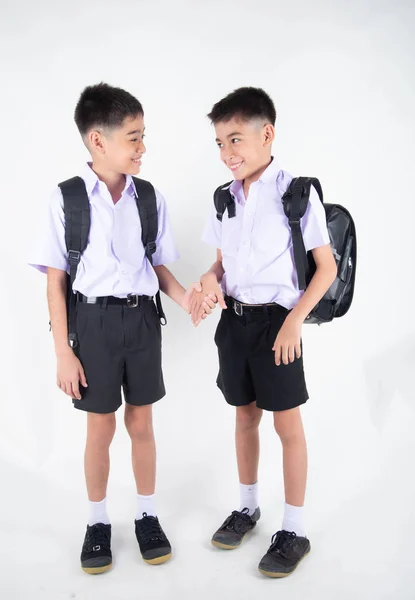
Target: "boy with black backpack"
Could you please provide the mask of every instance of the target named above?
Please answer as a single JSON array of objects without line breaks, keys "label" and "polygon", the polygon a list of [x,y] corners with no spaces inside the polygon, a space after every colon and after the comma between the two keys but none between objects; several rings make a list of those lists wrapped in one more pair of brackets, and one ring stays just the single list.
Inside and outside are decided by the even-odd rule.
[{"label": "boy with black backpack", "polygon": [[[303,321],[323,322],[345,313],[347,309],[342,303],[346,294],[351,303],[353,281],[350,264],[355,258],[354,226],[350,219],[347,240],[349,248],[338,248],[338,259],[342,264],[347,250],[345,282],[339,282],[339,273],[330,242],[325,209],[314,186],[322,193],[318,181],[306,178],[295,180],[281,168],[271,154],[276,114],[272,100],[262,89],[241,87],[215,104],[209,116],[214,126],[221,159],[232,173],[235,180],[217,189],[212,210],[202,239],[217,248],[217,260],[201,279],[203,290],[192,299],[192,320],[197,326],[204,312],[210,312],[209,301],[218,302],[223,309],[215,336],[219,357],[219,372],[217,383],[228,403],[236,408],[236,448],[240,485],[240,507],[232,512],[213,536],[212,543],[217,547],[230,550],[238,547],[247,532],[253,529],[260,517],[258,497],[259,424],[264,410],[272,412],[276,431],[282,443],[285,498],[283,525],[272,538],[271,545],[259,564],[260,573],[272,577],[282,577],[291,573],[310,550],[310,543],[305,533],[303,512],[307,469],[307,451],[299,406],[306,402],[308,397],[303,368],[301,333]],[[336,223],[329,234],[336,233]]]},{"label": "boy with black backpack", "polygon": [[106,495],[109,470],[109,449],[115,430],[115,412],[121,404],[121,386],[125,397],[125,424],[132,441],[132,460],[137,489],[137,510],[135,532],[143,559],[149,564],[161,564],[171,557],[171,546],[157,518],[154,495],[156,463],[155,444],[152,423],[152,405],[165,395],[161,363],[161,323],[164,319],[159,293],[159,288],[188,312],[192,289],[186,292],[164,265],[177,259],[178,253],[173,239],[164,198],[151,184],[133,176],[139,172],[144,151],[144,113],[140,102],[126,91],[103,83],[85,88],[76,107],[75,122],[92,159],[83,169],[80,176],[61,183],[52,196],[45,229],[30,264],[47,274],[47,291],[51,325],[57,358],[57,385],[73,399],[74,407],[87,412],[87,438],[85,454],[85,470],[90,515],[81,555],[81,564],[84,571],[93,574],[104,572],[112,566],[111,527],[106,506]]}]

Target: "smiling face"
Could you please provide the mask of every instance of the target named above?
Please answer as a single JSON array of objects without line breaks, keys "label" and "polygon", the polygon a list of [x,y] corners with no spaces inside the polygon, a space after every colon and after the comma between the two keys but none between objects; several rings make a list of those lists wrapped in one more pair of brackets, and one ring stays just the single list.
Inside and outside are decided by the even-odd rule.
[{"label": "smiling face", "polygon": [[235,117],[227,121],[220,121],[215,123],[216,141],[219,148],[221,159],[230,170],[235,180],[245,180],[256,181],[269,164],[271,159],[271,148],[275,135],[274,127],[262,119],[252,119],[248,121]]},{"label": "smiling face", "polygon": [[134,117],[129,117],[125,118],[121,126],[114,128],[95,128],[88,133],[87,140],[87,144],[95,163],[99,162],[100,166],[106,170],[121,174],[137,175],[140,171],[142,155],[146,152],[146,148],[143,141],[145,128],[143,116],[139,114]]}]

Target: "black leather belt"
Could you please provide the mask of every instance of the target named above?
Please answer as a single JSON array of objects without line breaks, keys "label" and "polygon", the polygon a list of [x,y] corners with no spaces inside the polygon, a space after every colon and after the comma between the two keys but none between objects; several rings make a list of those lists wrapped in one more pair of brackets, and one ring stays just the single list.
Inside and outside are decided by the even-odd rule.
[{"label": "black leather belt", "polygon": [[135,307],[140,306],[145,302],[149,302],[153,300],[153,297],[142,295],[132,294],[128,294],[126,298],[118,298],[113,296],[97,297],[87,297],[82,294],[77,293],[77,298],[79,302],[90,304],[96,304],[105,306],[108,305],[125,305],[131,308]]},{"label": "black leather belt", "polygon": [[224,297],[226,305],[235,312],[236,315],[241,316],[245,313],[260,313],[265,314],[271,311],[276,310],[288,312],[288,309],[276,303],[262,304],[245,304],[240,302],[229,296],[225,295]]}]

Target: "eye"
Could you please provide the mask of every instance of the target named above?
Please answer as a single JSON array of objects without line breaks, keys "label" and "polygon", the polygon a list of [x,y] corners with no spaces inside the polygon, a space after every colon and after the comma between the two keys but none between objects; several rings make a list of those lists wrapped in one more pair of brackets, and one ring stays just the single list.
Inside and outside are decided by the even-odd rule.
[{"label": "eye", "polygon": [[223,144],[221,143],[217,143],[218,148],[223,148]]},{"label": "eye", "polygon": [[137,138],[132,139],[129,141],[133,142],[136,142],[137,140]]},{"label": "eye", "polygon": [[240,139],[238,138],[234,138],[231,140],[232,142],[233,143],[240,141]]}]

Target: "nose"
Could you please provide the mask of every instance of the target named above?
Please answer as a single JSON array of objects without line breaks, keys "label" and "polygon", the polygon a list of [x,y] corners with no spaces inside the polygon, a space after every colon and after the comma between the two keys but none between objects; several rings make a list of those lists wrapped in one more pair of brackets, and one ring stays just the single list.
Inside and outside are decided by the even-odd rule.
[{"label": "nose", "polygon": [[221,150],[221,158],[224,163],[226,163],[230,161],[234,156],[233,149],[232,147],[227,148],[223,147]]}]

